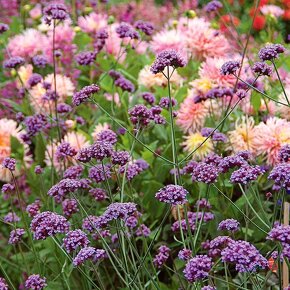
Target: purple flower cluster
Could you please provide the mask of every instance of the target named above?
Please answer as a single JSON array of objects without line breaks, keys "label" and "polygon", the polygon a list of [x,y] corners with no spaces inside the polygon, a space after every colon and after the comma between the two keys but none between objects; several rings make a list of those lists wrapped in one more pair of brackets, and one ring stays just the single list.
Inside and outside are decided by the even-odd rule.
[{"label": "purple flower cluster", "polygon": [[101,131],[97,134],[97,137],[96,135],[98,141],[102,141],[107,142],[113,145],[116,143],[117,143],[117,134],[113,131],[110,129],[106,129]]},{"label": "purple flower cluster", "polygon": [[261,49],[260,50],[258,54],[259,57],[262,61],[273,60],[277,58],[278,58],[279,54],[283,53],[287,50],[280,44],[271,44],[267,45]]},{"label": "purple flower cluster", "polygon": [[225,63],[224,63],[221,68],[220,71],[222,75],[229,75],[233,74],[239,69],[241,65],[239,61],[229,61]]},{"label": "purple flower cluster", "polygon": [[268,179],[273,180],[276,189],[284,188],[288,190],[290,189],[290,163],[280,163],[273,168],[268,177]]},{"label": "purple flower cluster", "polygon": [[277,223],[274,226],[268,234],[267,239],[280,242],[283,244],[290,244],[290,226],[282,225],[281,225]]},{"label": "purple flower cluster", "polygon": [[216,182],[219,174],[219,170],[218,169],[215,165],[211,164],[208,164],[204,162],[200,162],[194,167],[191,173],[192,179],[192,181],[196,181],[201,182],[208,184]]},{"label": "purple flower cluster", "polygon": [[267,261],[259,252],[253,245],[246,241],[238,240],[239,241],[230,240],[227,246],[221,252],[221,258],[223,262],[231,263],[235,264],[235,267],[238,272],[250,272],[255,271],[259,268],[265,268],[269,265]]},{"label": "purple flower cluster", "polygon": [[37,73],[33,73],[30,77],[27,82],[30,87],[34,87],[35,86],[42,81],[42,77],[41,75]]},{"label": "purple flower cluster", "polygon": [[258,176],[264,173],[264,170],[259,166],[258,165],[254,166],[244,165],[239,169],[233,172],[230,178],[231,183],[234,183],[247,184],[252,181],[257,180]]},{"label": "purple flower cluster", "polygon": [[[159,106],[168,110],[170,107],[170,98],[168,97],[163,97],[160,99]],[[172,98],[171,99],[171,106],[173,107],[177,105],[177,103],[176,99]]]},{"label": "purple flower cluster", "polygon": [[77,200],[72,198],[73,199],[66,199],[62,201],[62,206],[63,214],[68,218],[69,218],[74,214],[79,211],[78,204]]},{"label": "purple flower cluster", "polygon": [[46,24],[50,25],[52,21],[59,20],[59,21],[63,21],[67,19],[69,17],[67,8],[64,4],[58,3],[52,3],[50,4],[44,8],[43,12],[44,16],[44,20]]},{"label": "purple flower cluster", "polygon": [[115,80],[114,84],[118,87],[119,87],[124,91],[133,92],[135,91],[135,87],[133,83],[129,80],[127,79],[123,76],[119,77],[119,78]]},{"label": "purple flower cluster", "polygon": [[9,28],[9,26],[8,25],[4,23],[0,23],[0,35],[7,31]]},{"label": "purple flower cluster", "polygon": [[280,150],[279,149],[278,158],[281,163],[282,162],[289,162],[290,160],[290,144],[285,144],[287,145],[282,146]]},{"label": "purple flower cluster", "polygon": [[94,189],[90,189],[89,192],[95,199],[97,201],[102,201],[106,199],[107,197],[106,191],[104,189],[100,188],[92,188]]},{"label": "purple flower cluster", "polygon": [[151,231],[145,224],[141,224],[137,229],[135,233],[136,236],[141,236],[148,237],[150,235]]},{"label": "purple flower cluster", "polygon": [[272,68],[267,64],[264,62],[257,62],[252,66],[252,70],[253,72],[258,74],[259,75],[270,76],[273,72]]},{"label": "purple flower cluster", "polygon": [[23,141],[27,141],[32,137],[39,133],[40,132],[44,129],[45,129],[48,123],[47,124],[47,119],[44,115],[40,114],[36,114],[36,115],[26,117],[24,121],[24,123],[26,127],[26,134],[25,134],[21,136],[23,140]]},{"label": "purple flower cluster", "polygon": [[100,89],[96,84],[93,84],[89,86],[86,86],[79,91],[75,93],[74,94],[72,99],[73,103],[75,106],[79,106],[80,104],[84,102],[93,94],[97,93]]},{"label": "purple flower cluster", "polygon": [[78,64],[82,66],[90,65],[90,64],[94,63],[96,56],[97,53],[94,51],[83,51],[81,52],[75,56],[75,59]]},{"label": "purple flower cluster", "polygon": [[154,101],[155,103],[155,98],[154,94],[153,94],[149,92],[145,92],[141,94],[142,97],[148,104],[153,105]]},{"label": "purple flower cluster", "polygon": [[10,171],[14,171],[16,166],[16,161],[15,159],[10,157],[6,157],[3,161],[2,163],[2,167],[5,168],[9,169]]},{"label": "purple flower cluster", "polygon": [[222,8],[223,6],[223,5],[220,1],[216,0],[214,0],[210,1],[205,7],[205,10],[207,13],[214,12]]},{"label": "purple flower cluster", "polygon": [[77,154],[77,150],[71,146],[68,142],[62,142],[57,148],[55,154],[56,157],[59,162],[67,157],[72,157],[76,155]]},{"label": "purple flower cluster", "polygon": [[202,244],[202,247],[207,250],[208,250],[208,255],[211,257],[217,257],[221,255],[221,251],[226,247],[227,247],[230,241],[232,241],[232,239],[230,237],[226,236],[219,236],[209,242],[206,242]]},{"label": "purple flower cluster", "polygon": [[75,165],[75,166],[68,167],[65,171],[63,176],[66,180],[67,178],[70,179],[78,179],[81,175],[83,171],[83,167],[79,165]]},{"label": "purple flower cluster", "polygon": [[47,57],[44,55],[37,55],[33,57],[32,60],[33,65],[39,68],[43,68],[47,65],[48,61]]},{"label": "purple flower cluster", "polygon": [[213,286],[208,285],[203,287],[202,286],[201,290],[217,290],[217,288]]},{"label": "purple flower cluster", "polygon": [[69,193],[70,192],[75,192],[76,190],[83,189],[87,189],[89,186],[90,181],[87,179],[75,179],[65,178],[67,179],[63,179],[58,183],[50,188],[47,194],[50,196],[54,197],[57,201],[61,201],[65,195]]},{"label": "purple flower cluster", "polygon": [[8,184],[5,184],[3,185],[1,191],[3,192],[1,193],[6,193],[11,192],[15,190],[15,186],[12,184],[6,183]]},{"label": "purple flower cluster", "polygon": [[221,133],[217,130],[214,131],[214,128],[213,128],[206,127],[201,129],[201,134],[203,137],[207,137],[211,136],[212,140],[217,142],[221,142],[225,143],[227,140],[227,138],[225,134]]},{"label": "purple flower cluster", "polygon": [[158,248],[158,254],[154,257],[153,262],[153,263],[157,268],[161,268],[166,261],[168,260],[170,252],[170,250],[167,246],[163,245]]},{"label": "purple flower cluster", "polygon": [[95,224],[97,223],[98,219],[98,217],[91,215],[87,216],[87,217],[83,219],[82,227],[85,231],[86,230],[91,233],[94,232],[95,228]]},{"label": "purple flower cluster", "polygon": [[34,217],[35,216],[39,213],[40,213],[41,203],[42,202],[38,199],[36,200],[32,203],[28,205],[27,204],[26,211],[30,217]]},{"label": "purple flower cluster", "polygon": [[18,67],[19,66],[23,65],[25,62],[25,61],[22,57],[16,56],[9,58],[8,60],[4,61],[3,66],[4,68],[9,69],[13,69]]},{"label": "purple flower cluster", "polygon": [[13,230],[10,232],[10,236],[8,242],[10,244],[15,244],[19,243],[22,237],[25,233],[25,230],[21,228],[16,228],[18,229]]},{"label": "purple flower cluster", "polygon": [[206,255],[197,255],[188,261],[185,268],[183,272],[185,277],[188,281],[192,283],[202,279],[207,278],[213,264],[212,259]]},{"label": "purple flower cluster", "polygon": [[128,24],[124,22],[123,22],[116,28],[116,32],[120,38],[128,38],[126,37],[133,39],[139,39],[140,37],[139,33],[131,26]]},{"label": "purple flower cluster", "polygon": [[112,160],[112,164],[117,165],[119,165],[124,166],[127,162],[128,164],[128,162],[130,158],[130,153],[126,151],[114,151],[112,154],[111,158]]},{"label": "purple flower cluster", "polygon": [[180,230],[180,225],[183,231],[189,230],[188,229],[188,225],[189,225],[191,230],[195,230],[195,226],[197,222],[201,221],[205,223],[210,221],[214,219],[214,214],[210,212],[188,212],[187,214],[188,224],[186,219],[181,219],[179,222],[179,220],[173,223],[171,229],[174,232],[176,232]]},{"label": "purple flower cluster", "polygon": [[133,178],[141,173],[149,167],[149,164],[145,161],[142,159],[138,159],[127,165],[125,165],[119,168],[119,173],[123,174],[126,173],[126,179],[130,182]]},{"label": "purple flower cluster", "polygon": [[95,166],[90,168],[89,173],[89,178],[93,179],[96,183],[99,183],[107,180],[111,178],[111,165],[107,164],[104,165],[100,164],[99,165],[95,165]]},{"label": "purple flower cluster", "polygon": [[186,63],[185,59],[181,56],[182,55],[174,50],[164,50],[157,55],[155,60],[150,69],[153,74],[162,73],[165,68],[169,66],[176,68],[181,67],[185,67]]},{"label": "purple flower cluster", "polygon": [[218,226],[218,230],[224,231],[226,230],[232,232],[238,231],[239,230],[239,226],[240,224],[237,220],[233,219],[227,219],[222,221],[221,221]]},{"label": "purple flower cluster", "polygon": [[155,196],[160,202],[164,202],[172,205],[183,204],[185,204],[187,201],[186,197],[188,193],[188,191],[184,188],[182,186],[176,185],[167,185],[159,190],[156,194]]},{"label": "purple flower cluster", "polygon": [[70,225],[70,224],[64,217],[53,212],[47,211],[43,212],[36,215],[31,222],[30,227],[34,235],[34,239],[39,240],[43,240],[50,236],[56,235],[58,233],[64,233],[68,232]]},{"label": "purple flower cluster", "polygon": [[210,210],[212,206],[211,205],[207,199],[203,198],[202,197],[199,201],[198,199],[195,205],[196,208]]},{"label": "purple flower cluster", "polygon": [[25,284],[25,288],[28,289],[36,290],[40,290],[46,287],[47,286],[46,282],[46,278],[44,277],[42,277],[38,274],[32,274],[26,279]]},{"label": "purple flower cluster", "polygon": [[8,290],[8,286],[6,280],[4,278],[0,277],[0,289],[3,290]]},{"label": "purple flower cluster", "polygon": [[192,251],[188,249],[184,249],[180,250],[178,254],[178,258],[184,261],[185,261],[189,260],[192,256]]},{"label": "purple flower cluster", "polygon": [[4,215],[4,219],[3,217],[4,222],[9,223],[16,223],[20,221],[20,217],[18,217],[16,213],[13,212],[9,212],[5,217]]},{"label": "purple flower cluster", "polygon": [[89,240],[84,232],[79,229],[76,230],[70,231],[68,232],[63,240],[63,245],[67,252],[72,252],[78,248],[79,247],[86,247],[90,244]]},{"label": "purple flower cluster", "polygon": [[145,21],[139,20],[135,22],[134,25],[135,28],[141,31],[145,34],[149,36],[153,34],[154,31],[154,27],[152,23]]},{"label": "purple flower cluster", "polygon": [[58,104],[57,105],[57,112],[61,114],[68,113],[72,111],[72,107],[69,105],[65,103],[60,103]]},{"label": "purple flower cluster", "polygon": [[82,248],[77,255],[73,260],[73,264],[74,266],[78,266],[82,265],[85,261],[90,260],[91,260],[94,262],[106,257],[106,255],[105,250],[101,249],[96,249],[92,247],[84,247],[86,248]]}]

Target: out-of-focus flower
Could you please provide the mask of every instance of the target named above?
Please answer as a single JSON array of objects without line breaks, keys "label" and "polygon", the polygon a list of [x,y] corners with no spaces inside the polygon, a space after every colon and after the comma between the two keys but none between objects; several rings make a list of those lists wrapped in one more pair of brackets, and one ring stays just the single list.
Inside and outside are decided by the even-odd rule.
[{"label": "out-of-focus flower", "polygon": [[255,121],[254,121],[253,117],[247,117],[243,116],[242,118],[238,119],[235,123],[235,130],[229,131],[228,134],[229,139],[230,143],[229,148],[230,148],[235,152],[241,151],[244,150],[248,150],[252,152],[256,152],[257,147],[255,143],[256,134],[254,129],[255,125]]},{"label": "out-of-focus flower", "polygon": [[100,30],[106,27],[107,27],[107,16],[103,14],[98,14],[94,12],[93,12],[88,15],[79,17],[78,20],[78,26],[85,32],[93,34],[97,33]]},{"label": "out-of-focus flower", "polygon": [[277,18],[282,16],[284,14],[284,10],[279,7],[280,6],[274,5],[262,5],[264,6],[260,7],[260,10],[263,15],[270,16]]},{"label": "out-of-focus flower", "polygon": [[[52,144],[48,144],[46,149],[45,156],[45,163],[49,166],[53,166],[58,170],[60,170],[63,166],[63,161],[67,164],[71,163],[73,164],[77,164],[77,162],[74,158],[68,157],[66,157],[64,161],[59,160],[56,156],[57,148],[60,144],[56,142]],[[69,132],[64,136],[63,141],[67,143],[78,152],[80,149],[89,145],[89,143],[84,135],[80,133],[76,132]]]},{"label": "out-of-focus flower", "polygon": [[[5,158],[10,156],[12,152],[11,143],[11,138],[15,138],[23,145],[24,149],[24,158],[23,160],[28,166],[31,162],[31,156],[32,155],[28,154],[29,150],[28,146],[22,142],[21,136],[24,132],[18,125],[14,120],[4,119],[0,119],[0,163],[2,163]],[[9,182],[12,178],[10,171],[6,168],[4,168],[0,167],[0,180],[2,181]],[[14,173],[15,176],[18,176],[21,172],[18,167],[17,167]]]},{"label": "out-of-focus flower", "polygon": [[35,29],[30,28],[30,29],[25,30],[20,34],[10,38],[7,46],[7,50],[8,50],[10,55],[13,56],[20,56],[24,58],[30,58],[40,53],[40,52],[44,53],[49,44],[49,41],[47,37],[39,31]]},{"label": "out-of-focus flower", "polygon": [[195,103],[193,97],[189,96],[180,104],[180,108],[177,115],[176,124],[185,132],[193,132],[196,130],[200,130],[203,126],[206,118],[208,114],[208,110],[204,104],[204,102],[199,103]]},{"label": "out-of-focus flower", "polygon": [[[138,81],[139,85],[145,86],[147,88],[153,88],[154,86],[158,87],[159,86],[166,86],[167,84],[167,80],[162,73],[153,74],[150,70],[150,66],[146,66],[139,72]],[[176,85],[181,85],[182,83],[182,77],[178,74],[176,70],[173,73],[173,68],[169,66],[169,71],[171,76],[170,79],[170,83]],[[163,72],[167,74],[167,69],[166,68]]]},{"label": "out-of-focus flower", "polygon": [[271,165],[278,163],[278,153],[282,146],[290,143],[290,123],[283,119],[280,119],[276,117],[272,117],[267,120],[266,123],[261,122],[261,123],[257,125],[254,129],[255,138],[253,140],[253,146],[255,146],[258,154],[261,154],[266,156],[267,163]]}]

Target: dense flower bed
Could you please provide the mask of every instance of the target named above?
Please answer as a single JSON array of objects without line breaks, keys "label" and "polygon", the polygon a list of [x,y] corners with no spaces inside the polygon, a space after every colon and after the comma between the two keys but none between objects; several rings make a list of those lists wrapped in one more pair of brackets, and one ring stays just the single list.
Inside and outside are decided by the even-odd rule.
[{"label": "dense flower bed", "polygon": [[226,289],[289,289],[290,234],[289,217],[290,170],[290,65],[289,61],[290,23],[290,1],[167,1],[162,5],[151,0],[126,3],[115,1],[29,1],[29,4],[0,0],[0,40],[2,69],[0,73],[0,179],[2,186],[0,213],[1,222],[0,289],[196,289],[203,290]]}]

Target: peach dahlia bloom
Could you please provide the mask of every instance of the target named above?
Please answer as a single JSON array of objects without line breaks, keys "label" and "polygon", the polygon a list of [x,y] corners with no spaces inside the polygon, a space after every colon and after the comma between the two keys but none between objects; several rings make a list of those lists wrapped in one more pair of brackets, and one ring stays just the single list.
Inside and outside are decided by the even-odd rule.
[{"label": "peach dahlia bloom", "polygon": [[261,123],[257,125],[254,129],[255,139],[254,137],[253,143],[257,150],[257,154],[265,155],[267,163],[270,165],[275,165],[278,161],[278,153],[281,147],[286,144],[290,144],[290,123],[286,120],[275,117],[267,119],[266,123],[261,122]]},{"label": "peach dahlia bloom", "polygon": [[[66,142],[68,143],[74,148],[78,151],[82,148],[85,147],[89,146],[89,143],[87,139],[83,134],[76,132],[68,132],[64,137],[62,141],[62,142]],[[59,162],[56,157],[55,154],[57,147],[61,144],[55,140],[52,144],[48,144],[46,148],[45,157],[45,162],[48,166],[52,166],[52,165],[57,169],[55,170],[59,170],[63,169],[63,162]],[[64,160],[66,166],[68,166],[72,164],[76,165],[77,163],[74,158],[69,157]]]},{"label": "peach dahlia bloom", "polygon": [[[151,88],[155,86],[166,86],[167,84],[167,80],[162,73],[153,74],[150,70],[150,65],[146,65],[139,73],[138,80],[138,84],[144,86],[148,88]],[[171,84],[180,85],[181,85],[183,81],[182,77],[178,74],[176,70],[175,70],[172,75],[170,79]],[[173,69],[171,66],[169,70],[170,75]],[[167,73],[167,71],[165,72],[163,73]]]},{"label": "peach dahlia bloom", "polygon": [[229,149],[231,149],[235,152],[246,150],[253,152],[251,153],[255,153],[257,148],[254,142],[255,138],[255,129],[254,131],[255,123],[253,117],[247,117],[243,116],[243,117],[238,119],[235,123],[235,129],[231,131],[228,132],[228,136],[230,144]]},{"label": "peach dahlia bloom", "polygon": [[203,137],[200,132],[194,132],[196,133],[192,133],[187,136],[185,136],[185,141],[181,144],[183,145],[185,150],[189,153],[198,148],[191,158],[196,159],[201,159],[203,158],[211,152],[213,151],[213,145],[211,140],[209,139],[207,139],[205,143],[199,148],[198,147],[206,138],[207,137]]},{"label": "peach dahlia bloom", "polygon": [[[18,125],[16,121],[9,119],[3,118],[5,119],[0,119],[0,163],[1,165],[5,157],[10,157],[12,152],[11,143],[11,137],[16,138],[24,147],[24,157],[23,161],[26,166],[30,164],[32,160],[31,155],[28,155],[29,149],[26,143],[25,145],[20,137],[24,132]],[[11,174],[9,170],[0,166],[0,180],[5,182],[9,182],[12,178]],[[18,165],[13,175],[20,176],[21,171]]]},{"label": "peach dahlia bloom", "polygon": [[21,88],[23,86],[27,87],[27,82],[33,73],[33,66],[31,64],[27,64],[22,66],[17,69],[18,75],[20,79],[20,81],[17,77],[17,83],[16,83],[18,88]]},{"label": "peach dahlia bloom", "polygon": [[[280,113],[281,117],[290,121],[290,106],[283,105],[278,103],[275,103],[278,113]],[[279,101],[285,104],[287,104],[287,101],[284,94],[282,92],[279,96]],[[290,101],[290,86],[285,88],[285,91],[289,101]]]},{"label": "peach dahlia bloom", "polygon": [[91,33],[95,33],[99,30],[106,27],[107,25],[107,16],[103,14],[100,14],[93,12],[88,15],[79,17],[78,20],[78,25],[84,32]]},{"label": "peach dahlia bloom", "polygon": [[188,96],[180,105],[180,109],[178,110],[178,114],[176,120],[176,124],[181,128],[183,132],[192,132],[198,129],[201,129],[204,125],[204,123],[208,113],[208,110],[205,105],[204,102],[199,103],[195,103],[192,96]]}]

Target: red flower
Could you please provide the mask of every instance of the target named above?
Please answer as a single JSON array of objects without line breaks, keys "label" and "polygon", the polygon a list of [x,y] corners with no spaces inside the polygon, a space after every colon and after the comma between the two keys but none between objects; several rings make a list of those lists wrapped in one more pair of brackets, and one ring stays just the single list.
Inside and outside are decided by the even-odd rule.
[{"label": "red flower", "polygon": [[253,29],[257,30],[258,31],[262,30],[265,26],[266,22],[266,18],[264,16],[260,15],[256,15],[256,16],[253,23]]},{"label": "red flower", "polygon": [[220,21],[220,30],[222,31],[226,31],[227,29],[227,27],[232,27],[234,25],[235,27],[239,26],[240,22],[240,20],[236,17],[232,15],[227,15],[229,14],[221,16]]}]

